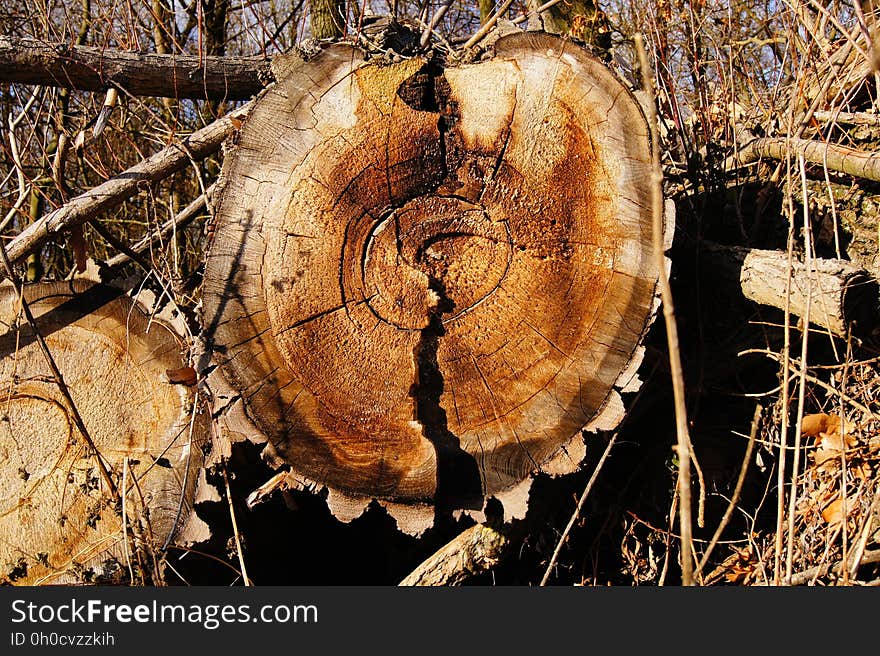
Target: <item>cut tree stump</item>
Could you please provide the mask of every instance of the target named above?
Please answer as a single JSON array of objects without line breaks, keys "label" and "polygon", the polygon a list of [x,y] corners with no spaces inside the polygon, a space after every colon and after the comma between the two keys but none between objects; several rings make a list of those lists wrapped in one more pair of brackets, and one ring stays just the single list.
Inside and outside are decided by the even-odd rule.
[{"label": "cut tree stump", "polygon": [[371,499],[378,499],[409,533],[431,525],[435,509],[470,509],[476,518],[488,497],[501,499],[508,517],[522,515],[531,474],[574,472],[584,455],[583,427],[616,426],[624,408],[614,388],[630,386],[643,353],[639,344],[655,313],[658,272],[652,253],[649,131],[638,102],[609,69],[572,42],[541,34],[520,33],[497,40],[492,57],[475,64],[445,66],[419,58],[374,65],[356,48],[336,43],[306,62],[280,57],[273,62],[276,83],[259,97],[225,158],[205,272],[202,315],[205,349],[200,366],[228,438],[270,442],[264,454],[274,464],[289,467],[293,485],[328,488],[330,509],[343,520],[359,515]]},{"label": "cut tree stump", "polygon": [[[195,388],[169,382],[169,375],[186,366],[179,337],[164,323],[151,317],[119,289],[82,280],[25,286],[25,297],[93,442],[102,457],[124,502],[116,502],[102,483],[94,453],[78,430],[32,330],[21,311],[16,292],[9,283],[0,287],[0,568],[0,581],[30,585],[92,582],[115,571],[127,578],[129,563],[148,578],[153,558],[170,538],[181,537],[199,521],[189,513],[208,425],[202,416],[194,414]],[[123,530],[123,507],[128,520]]]}]

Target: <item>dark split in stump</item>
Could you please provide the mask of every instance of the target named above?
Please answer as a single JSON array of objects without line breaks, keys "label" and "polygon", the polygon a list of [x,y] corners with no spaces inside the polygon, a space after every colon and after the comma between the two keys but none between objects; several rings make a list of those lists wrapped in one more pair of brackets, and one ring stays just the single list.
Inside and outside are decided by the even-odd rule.
[{"label": "dark split in stump", "polygon": [[391,64],[370,63],[359,49],[337,43],[306,62],[290,56],[273,62],[277,81],[257,100],[225,159],[204,279],[202,318],[206,351],[200,365],[228,438],[267,441],[266,458],[290,469],[289,485],[328,487],[330,507],[341,520],[358,516],[372,499],[378,499],[409,533],[431,526],[435,512],[464,509],[478,515],[489,497],[501,499],[508,517],[522,515],[531,474],[574,472],[584,455],[583,428],[594,421],[609,429],[621,418],[622,405],[615,389],[630,385],[641,358],[640,343],[656,311],[657,264],[652,251],[649,131],[639,104],[610,70],[575,44],[547,35],[522,33],[498,39],[492,57],[475,64],[447,66],[418,57]]}]

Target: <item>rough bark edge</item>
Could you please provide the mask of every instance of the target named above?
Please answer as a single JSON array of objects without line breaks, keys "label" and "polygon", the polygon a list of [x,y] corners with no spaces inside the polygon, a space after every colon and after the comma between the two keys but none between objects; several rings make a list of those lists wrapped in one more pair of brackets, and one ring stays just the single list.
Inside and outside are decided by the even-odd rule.
[{"label": "rough bark edge", "polygon": [[[435,511],[433,504],[403,504],[377,497],[348,495],[296,472],[284,461],[279,458],[273,446],[249,416],[239,394],[226,379],[205,340],[200,335],[194,355],[198,370],[205,373],[200,386],[209,399],[215,424],[214,441],[210,466],[229,456],[234,443],[246,440],[256,444],[265,444],[261,456],[269,466],[277,470],[286,468],[288,473],[282,482],[274,477],[252,492],[248,498],[255,504],[268,497],[274,490],[284,488],[326,493],[328,509],[339,520],[347,524],[362,515],[373,501],[382,507],[396,520],[399,530],[416,537],[434,525]],[[529,495],[535,473],[547,473],[555,477],[573,473],[578,470],[586,453],[585,432],[610,431],[617,427],[625,414],[625,407],[620,394],[637,391],[642,384],[636,374],[644,355],[643,343],[657,316],[660,305],[660,286],[655,284],[653,301],[639,340],[627,366],[618,376],[603,404],[591,420],[538,469],[518,483],[489,497],[500,501],[504,509],[505,522],[524,518],[527,512]],[[291,54],[272,60],[272,70],[276,80],[283,79],[288,72],[305,61],[301,56]],[[664,200],[664,253],[672,247],[675,224],[675,206],[672,200]],[[224,165],[215,188],[214,203],[222,202],[228,158],[236,146],[234,136],[223,144]],[[479,522],[486,522],[485,511],[463,509],[454,514],[468,516]],[[607,69],[630,95],[642,114],[644,110],[630,90],[630,85],[612,70]],[[274,83],[268,86],[249,105],[247,113],[239,117],[246,121],[252,108],[275,87]],[[671,260],[665,256],[667,274],[671,269]],[[208,248],[212,230],[209,224]]]},{"label": "rough bark edge", "polygon": [[[603,405],[590,421],[583,427],[582,431],[574,435],[571,440],[558,451],[556,455],[543,465],[541,471],[555,477],[572,473],[578,469],[586,454],[585,438],[587,433],[608,432],[616,429],[625,416],[627,410],[622,395],[637,392],[642,384],[637,372],[641,365],[645,353],[644,340],[656,320],[661,303],[659,285],[655,285],[653,302],[640,338],[627,366],[618,376]],[[664,203],[664,233],[663,238],[664,252],[668,252],[672,245],[675,226],[675,203],[667,199]],[[664,259],[668,276],[672,263],[667,255]]]},{"label": "rough bark edge", "polygon": [[[193,434],[190,469],[192,480],[169,544],[189,546],[208,541],[212,535],[210,527],[197,515],[196,506],[203,501],[212,501],[219,498],[216,489],[206,480],[205,467],[208,457],[203,448],[210,442],[213,449],[215,431],[211,421],[204,420],[204,435]],[[172,303],[160,304],[154,292],[141,286],[141,279],[133,277],[106,276],[106,269],[90,258],[84,272],[72,274],[72,278],[113,287],[123,292],[137,309],[169,331],[180,343],[182,351],[186,347],[192,360],[193,356],[189,327],[183,314],[176,311]],[[207,408],[209,407],[202,392],[196,386],[193,390],[193,402]],[[0,285],[10,283],[4,280]]]}]

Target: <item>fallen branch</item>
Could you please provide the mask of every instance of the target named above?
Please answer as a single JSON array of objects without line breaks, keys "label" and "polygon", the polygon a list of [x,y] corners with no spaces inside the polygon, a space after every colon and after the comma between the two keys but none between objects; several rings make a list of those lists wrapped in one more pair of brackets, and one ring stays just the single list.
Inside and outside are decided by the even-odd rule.
[{"label": "fallen branch", "polygon": [[167,147],[118,175],[73,199],[65,205],[47,214],[32,224],[11,241],[6,250],[12,262],[17,262],[71,226],[77,225],[119,205],[137,193],[143,185],[157,182],[187,167],[191,162],[200,160],[217,151],[223,142],[240,124],[240,120],[249,109],[249,104],[212,123],[182,140]]},{"label": "fallen branch", "polygon": [[[214,187],[212,184],[206,191],[173,217],[169,219],[161,226],[130,247],[132,253],[140,255],[170,237],[176,230],[184,228],[203,212],[206,208],[206,196],[213,192]],[[121,252],[108,260],[106,264],[110,269],[124,264],[134,259],[128,254]]]},{"label": "fallen branch", "polygon": [[[809,321],[839,336],[846,336],[850,327],[856,336],[869,335],[878,325],[878,283],[868,272],[845,260],[833,259],[814,259],[811,272],[802,262],[793,261],[791,273],[791,292],[789,296],[789,311],[802,319],[806,318],[808,295],[811,299]],[[743,295],[750,300],[782,310],[786,307],[786,282],[789,275],[788,255],[783,251],[751,249],[713,244],[704,242],[702,252],[714,269],[740,284]]]},{"label": "fallen branch", "polygon": [[111,87],[119,87],[132,95],[221,100],[244,100],[255,96],[271,78],[268,59],[261,57],[232,57],[169,55],[104,49],[6,37],[0,37],[0,82],[61,87],[89,91],[104,91]]},{"label": "fallen branch", "polygon": [[[790,585],[803,585],[821,576],[841,574],[843,566],[842,560],[837,562],[813,567],[798,573],[793,574],[789,582]],[[865,551],[859,561],[859,565],[863,565],[875,563],[880,563],[880,549],[876,550]]]},{"label": "fallen branch", "polygon": [[485,525],[478,524],[464,531],[423,562],[398,585],[402,587],[413,586],[455,586],[468,578],[487,571],[499,563],[504,550],[508,543],[508,539],[496,530]]},{"label": "fallen branch", "polygon": [[844,146],[803,139],[789,139],[781,138],[759,138],[747,143],[738,154],[729,158],[725,164],[727,169],[743,166],[763,158],[782,160],[789,156],[802,155],[806,161],[816,165],[825,166],[830,170],[874,181],[880,181],[880,154],[861,151]]},{"label": "fallen branch", "polygon": [[834,110],[835,111],[815,111],[812,117],[821,124],[828,123],[835,123],[848,125],[865,126],[880,126],[880,115],[864,112],[846,112]]}]

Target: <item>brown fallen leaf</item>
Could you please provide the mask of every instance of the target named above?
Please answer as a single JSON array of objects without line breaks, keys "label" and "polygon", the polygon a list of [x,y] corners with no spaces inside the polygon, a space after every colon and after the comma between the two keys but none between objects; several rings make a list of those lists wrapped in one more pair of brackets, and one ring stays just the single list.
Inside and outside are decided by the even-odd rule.
[{"label": "brown fallen leaf", "polygon": [[188,386],[194,386],[197,382],[197,373],[193,367],[184,367],[182,368],[165,370],[170,383],[175,384],[180,384]]},{"label": "brown fallen leaf", "polygon": [[835,415],[829,415],[823,413],[804,415],[802,422],[801,432],[803,436],[815,437],[821,433],[839,433],[840,429],[840,417]]},{"label": "brown fallen leaf", "polygon": [[823,433],[819,434],[815,445],[816,449],[813,453],[814,462],[818,465],[823,463],[833,458],[839,460],[844,446],[847,450],[855,448],[858,444],[855,436],[847,434],[845,438],[838,433]]},{"label": "brown fallen leaf", "polygon": [[738,585],[750,585],[755,579],[758,561],[751,546],[750,544],[740,549],[731,546],[733,553],[729,556],[706,577],[705,585],[710,585],[723,577],[727,583]]},{"label": "brown fallen leaf", "polygon": [[839,523],[842,519],[843,515],[843,500],[839,498],[833,501],[822,510],[822,516],[826,523],[831,524]]},{"label": "brown fallen leaf", "polygon": [[[840,523],[843,519],[843,515],[844,503],[842,498],[838,496],[825,507],[822,511],[822,518],[829,524],[833,524]],[[849,496],[846,501],[847,514],[851,514],[857,506],[858,502],[856,496]]]}]

